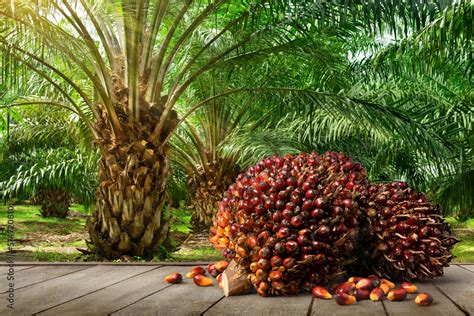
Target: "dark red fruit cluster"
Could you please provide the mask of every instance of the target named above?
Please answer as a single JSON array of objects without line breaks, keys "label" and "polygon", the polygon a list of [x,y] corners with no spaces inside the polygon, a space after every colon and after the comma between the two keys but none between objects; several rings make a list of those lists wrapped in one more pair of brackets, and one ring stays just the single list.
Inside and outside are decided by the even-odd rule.
[{"label": "dark red fruit cluster", "polygon": [[452,258],[451,249],[458,241],[451,233],[449,225],[443,221],[441,207],[427,201],[425,194],[416,191],[403,182],[394,182],[383,184],[372,185],[368,188],[369,194],[367,212],[370,228],[365,244],[375,246],[365,251],[365,258],[372,258],[363,262],[368,263],[369,271],[389,278],[405,280],[431,278],[443,275],[443,269]]},{"label": "dark red fruit cluster", "polygon": [[236,259],[251,272],[251,280],[260,295],[280,295],[300,292],[301,287],[312,288],[314,285],[324,283],[341,273],[354,256],[355,241],[358,235],[358,219],[362,214],[360,206],[364,204],[367,193],[366,170],[358,163],[352,161],[350,157],[340,153],[328,152],[322,155],[314,153],[267,158],[237,177],[236,183],[230,186],[220,206],[214,226],[211,230],[211,242],[224,251],[225,256]]},{"label": "dark red fruit cluster", "polygon": [[423,193],[416,192],[403,182],[369,185],[366,179],[366,171],[361,165],[342,153],[327,152],[321,156],[315,153],[266,158],[240,175],[229,188],[220,204],[217,216],[211,231],[210,241],[228,257],[235,259],[251,273],[250,279],[260,295],[282,295],[300,292],[301,288],[311,289],[314,285],[323,284],[345,271],[360,274],[375,274],[392,279],[421,279],[439,276],[452,257],[450,250],[458,240],[452,236],[449,226],[443,220],[440,207],[430,204]]}]

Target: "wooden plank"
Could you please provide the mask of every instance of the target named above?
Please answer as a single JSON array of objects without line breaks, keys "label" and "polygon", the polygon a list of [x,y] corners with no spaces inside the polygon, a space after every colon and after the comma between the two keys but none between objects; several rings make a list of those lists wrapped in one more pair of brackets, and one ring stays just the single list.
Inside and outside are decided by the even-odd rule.
[{"label": "wooden plank", "polygon": [[[149,270],[153,269],[153,267],[138,267],[134,266],[128,267],[96,266],[43,282],[15,291],[15,306],[14,315],[23,315],[37,313],[85,295]],[[0,315],[8,315],[9,311],[5,303],[0,306]],[[0,298],[4,302],[3,294]]]},{"label": "wooden plank", "polygon": [[[89,267],[73,266],[60,266],[55,268],[47,267],[32,267],[34,268],[19,271],[15,271],[14,278],[14,286],[15,290],[34,284],[48,280],[71,273],[88,268]],[[5,293],[7,289],[7,282],[3,282],[0,286],[0,294]]]},{"label": "wooden plank", "polygon": [[[39,314],[42,315],[77,315],[79,310],[81,315],[107,315],[134,303],[171,285],[163,281],[164,277],[169,274],[176,271],[177,267],[161,267],[133,277],[116,284],[112,285],[90,294],[71,301]],[[188,284],[186,285],[194,287],[194,285]],[[185,280],[186,284],[190,282]]]},{"label": "wooden plank", "polygon": [[311,315],[345,315],[349,316],[356,315],[386,315],[382,302],[373,302],[370,300],[364,300],[357,302],[353,305],[343,306],[339,305],[333,300],[329,300],[315,299],[313,303],[311,311]]},{"label": "wooden plank", "polygon": [[262,297],[255,293],[236,296],[226,297],[210,308],[204,315],[276,315],[307,315],[309,310],[312,299],[311,295],[307,294],[305,295],[278,297]]},{"label": "wooden plank", "polygon": [[467,271],[462,268],[453,265],[446,269],[443,277],[433,281],[436,286],[462,309],[467,313],[474,313],[474,274]]},{"label": "wooden plank", "polygon": [[462,268],[469,270],[469,271],[474,272],[474,265],[461,265]]},{"label": "wooden plank", "polygon": [[[183,283],[170,286],[164,289],[112,314],[113,315],[167,315],[199,315],[205,311],[216,302],[223,297],[223,291],[218,288],[216,280],[212,286],[206,287],[199,287],[195,285],[191,279],[185,279]],[[176,267],[177,272],[184,274],[191,269],[185,267]]]},{"label": "wooden plank", "polygon": [[[408,294],[406,299],[404,301],[394,302],[388,300],[384,300],[383,303],[389,315],[413,315],[420,316],[424,315],[428,316],[435,315],[465,315],[462,311],[447,298],[444,294],[439,291],[435,285],[428,281],[429,282],[417,282],[416,284],[418,288],[418,293],[412,294]],[[428,306],[419,306],[415,304],[414,299],[420,292],[428,292],[434,299],[432,304]]]},{"label": "wooden plank", "polygon": [[[16,266],[16,264],[13,268],[15,273],[23,270],[32,268],[34,266]],[[0,276],[2,275],[6,275],[8,272],[10,268],[8,265],[3,265],[5,266],[0,266]]]},{"label": "wooden plank", "polygon": [[[74,266],[78,265],[83,266],[109,265],[114,266],[152,266],[156,267],[161,266],[206,266],[210,263],[215,263],[213,262],[202,261],[194,262],[179,262],[167,261],[145,262],[96,262],[92,261],[88,262],[27,262],[24,261],[20,262],[15,262],[15,266],[19,267],[24,265],[31,266],[63,266],[65,265],[70,266]],[[0,267],[7,266],[9,265],[4,262],[0,262]]]}]

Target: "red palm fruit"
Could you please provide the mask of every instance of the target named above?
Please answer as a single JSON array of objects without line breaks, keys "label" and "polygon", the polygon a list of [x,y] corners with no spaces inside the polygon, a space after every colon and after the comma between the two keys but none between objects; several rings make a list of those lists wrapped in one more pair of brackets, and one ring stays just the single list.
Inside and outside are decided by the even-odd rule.
[{"label": "red palm fruit", "polygon": [[390,289],[388,285],[384,283],[382,283],[379,285],[379,289],[380,287],[383,291],[385,295],[389,292],[390,292]]},{"label": "red palm fruit", "polygon": [[391,289],[395,288],[395,284],[392,282],[386,279],[381,279],[381,284],[385,284],[389,286],[388,287]]},{"label": "red palm fruit", "polygon": [[176,272],[168,275],[164,278],[165,282],[173,284],[177,284],[182,282],[182,275],[180,273],[176,273]]},{"label": "red palm fruit", "polygon": [[218,287],[221,288],[222,288],[222,274],[219,274],[217,277]]},{"label": "red palm fruit", "polygon": [[272,281],[280,281],[282,278],[282,272],[277,270],[275,271],[271,271],[269,274],[269,279]]},{"label": "red palm fruit", "polygon": [[327,290],[323,287],[319,286],[315,286],[312,290],[312,294],[314,298],[328,299],[326,300],[332,299],[332,295],[330,294],[328,290]]},{"label": "red palm fruit", "polygon": [[213,284],[213,280],[212,279],[200,274],[193,276],[193,280],[196,285],[205,287],[206,286],[210,286]]},{"label": "red palm fruit", "polygon": [[407,292],[406,290],[402,288],[398,288],[398,289],[393,290],[388,293],[387,298],[391,301],[402,301],[406,298],[407,294]]},{"label": "red palm fruit", "polygon": [[291,253],[297,250],[298,249],[298,245],[297,242],[291,240],[291,241],[286,242],[285,247],[287,252],[290,253]]},{"label": "red palm fruit", "polygon": [[337,304],[342,305],[351,305],[355,303],[357,301],[355,296],[344,293],[340,293],[333,296]]},{"label": "red palm fruit", "polygon": [[420,293],[420,294],[416,296],[415,301],[416,304],[420,306],[427,306],[431,304],[433,300],[433,299],[431,295],[427,293]]},{"label": "red palm fruit", "polygon": [[362,279],[364,278],[362,277],[350,277],[348,280],[348,282],[354,283],[355,284]]},{"label": "red palm fruit", "polygon": [[227,261],[221,260],[223,261],[220,261],[215,264],[215,268],[217,271],[222,273],[227,267],[229,263]]},{"label": "red palm fruit", "polygon": [[374,289],[373,289],[370,294],[370,299],[373,301],[378,301],[382,299],[384,295],[384,291],[380,288],[379,287]]},{"label": "red palm fruit", "polygon": [[373,282],[371,279],[365,278],[358,281],[355,286],[356,288],[368,291],[372,291],[375,287]]},{"label": "red palm fruit", "polygon": [[408,294],[409,293],[412,294],[417,292],[417,287],[413,284],[409,282],[403,282],[400,287],[406,290]]},{"label": "red palm fruit", "polygon": [[365,290],[357,289],[354,292],[354,296],[356,297],[357,301],[369,299],[370,297],[370,292]]},{"label": "red palm fruit", "polygon": [[210,263],[212,264],[208,264],[207,268],[207,272],[210,273],[211,273],[211,271],[215,270],[215,264],[214,264]]},{"label": "red palm fruit", "polygon": [[247,245],[252,249],[256,247],[257,245],[258,247],[258,240],[256,236],[252,236],[247,239]]},{"label": "red palm fruit", "polygon": [[196,267],[186,274],[187,279],[188,278],[192,278],[197,275],[205,275],[205,269],[201,267]]},{"label": "red palm fruit", "polygon": [[356,289],[356,287],[354,283],[349,282],[345,282],[340,284],[339,284],[335,290],[336,294],[341,293],[351,294],[352,295]]},{"label": "red palm fruit", "polygon": [[271,256],[270,263],[272,267],[277,267],[281,266],[283,261],[282,261],[281,257],[277,256],[273,256],[272,258]]},{"label": "red palm fruit", "polygon": [[260,249],[258,253],[259,257],[263,259],[270,259],[272,252],[269,247],[264,247]]},{"label": "red palm fruit", "polygon": [[296,261],[294,258],[289,257],[289,258],[284,259],[283,261],[283,265],[288,269],[290,269],[295,265]]}]

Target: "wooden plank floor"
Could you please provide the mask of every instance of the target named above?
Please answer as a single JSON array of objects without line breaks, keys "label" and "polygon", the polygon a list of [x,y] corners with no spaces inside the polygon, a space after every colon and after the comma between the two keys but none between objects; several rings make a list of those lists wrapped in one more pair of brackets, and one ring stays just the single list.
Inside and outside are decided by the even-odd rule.
[{"label": "wooden plank floor", "polygon": [[420,307],[414,304],[415,294],[409,295],[408,299],[402,302],[392,302],[385,300],[380,302],[362,301],[355,305],[341,307],[333,301],[314,299],[308,294],[291,297],[281,297],[263,298],[254,294],[225,298],[215,283],[212,287],[198,288],[189,279],[178,285],[170,285],[163,281],[164,276],[172,272],[179,272],[183,274],[190,270],[189,264],[136,264],[44,264],[26,263],[14,266],[15,288],[15,307],[13,311],[6,307],[8,265],[0,264],[0,315],[186,315],[333,315],[474,315],[474,264],[453,265],[445,270],[445,276],[434,281],[416,282],[419,292],[428,291],[434,298],[434,303],[428,307]]}]

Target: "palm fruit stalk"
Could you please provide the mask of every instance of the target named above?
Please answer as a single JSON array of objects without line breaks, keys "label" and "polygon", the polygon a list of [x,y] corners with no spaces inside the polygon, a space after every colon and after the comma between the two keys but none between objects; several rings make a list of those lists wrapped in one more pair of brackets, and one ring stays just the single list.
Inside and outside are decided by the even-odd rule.
[{"label": "palm fruit stalk", "polygon": [[361,238],[366,239],[361,250],[362,255],[355,270],[359,273],[364,269],[369,273],[373,273],[393,279],[407,280],[433,278],[443,275],[443,267],[446,267],[452,258],[451,249],[459,241],[452,234],[449,224],[444,222],[440,205],[434,205],[428,201],[425,194],[414,190],[405,181],[371,185],[369,189],[368,205],[364,208],[369,227],[369,233]]},{"label": "palm fruit stalk", "polygon": [[358,219],[363,215],[360,206],[366,203],[367,190],[366,171],[361,165],[342,153],[327,152],[321,156],[315,153],[266,158],[237,177],[236,183],[231,185],[219,207],[216,219],[212,228],[210,240],[217,248],[222,250],[225,257],[234,259],[249,275],[249,279],[260,295],[281,295],[298,293],[303,288],[310,289],[319,284],[325,284],[336,276],[344,272],[345,266],[355,260],[355,243],[358,238]]}]

